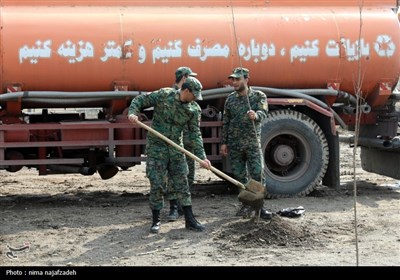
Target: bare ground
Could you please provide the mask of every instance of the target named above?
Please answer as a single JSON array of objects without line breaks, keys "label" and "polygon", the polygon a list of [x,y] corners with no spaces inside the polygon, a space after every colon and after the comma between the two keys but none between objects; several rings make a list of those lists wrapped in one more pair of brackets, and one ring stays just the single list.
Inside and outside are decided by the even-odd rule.
[{"label": "bare ground", "polygon": [[[121,172],[113,178],[105,181],[97,174],[89,177],[78,175],[55,175],[39,176],[36,170],[24,169],[17,173],[0,172],[0,265],[4,268],[20,266],[187,266],[353,266],[357,265],[364,266],[400,266],[400,182],[393,179],[362,171],[357,159],[356,177],[357,195],[355,204],[353,194],[354,189],[352,159],[353,149],[342,145],[341,156],[341,187],[336,190],[321,186],[310,195],[302,198],[269,199],[265,201],[266,207],[275,213],[284,208],[302,206],[307,210],[302,217],[288,218],[275,215],[271,221],[259,220],[253,217],[246,219],[234,216],[240,204],[232,188],[205,169],[197,169],[197,183],[193,190],[193,208],[197,219],[207,227],[202,233],[185,230],[183,217],[175,222],[162,221],[160,234],[149,234],[151,215],[148,203],[149,182],[145,176],[145,166],[141,165]],[[208,183],[217,183],[218,187],[208,188]],[[163,211],[164,218],[167,213],[166,207]],[[357,222],[357,236],[355,229]]]}]

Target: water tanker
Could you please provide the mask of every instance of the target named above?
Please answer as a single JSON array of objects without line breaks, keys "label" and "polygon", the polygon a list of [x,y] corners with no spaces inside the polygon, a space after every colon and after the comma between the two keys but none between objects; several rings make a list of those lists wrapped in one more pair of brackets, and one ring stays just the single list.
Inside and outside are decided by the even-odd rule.
[{"label": "water tanker", "polygon": [[[360,126],[357,144],[361,146],[362,167],[368,171],[400,179],[399,114],[396,110],[396,103],[400,98],[394,91],[400,72],[400,31],[396,0],[338,0],[328,1],[221,1],[102,1],[55,1],[1,0],[0,61],[0,169],[16,172],[23,167],[37,168],[40,175],[56,173],[77,173],[92,175],[98,172],[103,179],[111,178],[121,169],[133,168],[144,160],[145,131],[128,123],[126,118],[127,108],[135,96],[174,84],[174,71],[180,66],[188,66],[196,72],[204,87],[204,99],[200,104],[203,110],[201,126],[208,157],[217,168],[230,173],[229,161],[218,154],[225,97],[233,90],[227,77],[234,67],[243,66],[250,70],[250,86],[266,92],[269,104],[269,115],[262,127],[262,145],[265,164],[266,185],[270,198],[308,194],[321,183],[331,187],[339,187],[339,142],[338,125],[350,132],[354,131],[358,119]],[[143,112],[143,117],[151,123],[151,110]]]}]

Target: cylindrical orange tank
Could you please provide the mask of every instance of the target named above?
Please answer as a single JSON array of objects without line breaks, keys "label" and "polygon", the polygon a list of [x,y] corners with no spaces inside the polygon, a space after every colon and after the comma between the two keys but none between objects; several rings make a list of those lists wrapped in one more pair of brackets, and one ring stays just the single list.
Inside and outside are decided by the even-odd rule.
[{"label": "cylindrical orange tank", "polygon": [[353,93],[357,79],[361,78],[364,98],[376,93],[379,83],[387,83],[392,87],[397,82],[400,70],[400,30],[397,14],[390,8],[397,7],[394,0],[362,1],[364,5],[361,9],[356,0],[336,0],[329,6],[323,1],[292,1],[90,1],[7,1],[2,1],[0,38],[1,42],[0,55],[1,74],[0,79],[3,94],[14,84],[19,84],[23,91],[103,91],[112,90],[115,83],[128,83],[128,89],[149,91],[174,84],[174,71],[180,66],[189,66],[197,73],[205,89],[217,88],[228,84],[227,78],[233,68],[241,65],[250,69],[250,85],[284,88],[326,88],[329,83],[339,83],[342,90]]}]

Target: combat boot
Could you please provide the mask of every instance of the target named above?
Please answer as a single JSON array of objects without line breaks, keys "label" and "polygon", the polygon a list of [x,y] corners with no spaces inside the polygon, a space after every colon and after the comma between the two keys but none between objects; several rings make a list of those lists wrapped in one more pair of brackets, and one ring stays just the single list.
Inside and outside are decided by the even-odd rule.
[{"label": "combat boot", "polygon": [[206,228],[201,224],[194,218],[192,210],[192,206],[182,206],[185,217],[185,225],[186,229],[198,231],[202,231]]},{"label": "combat boot", "polygon": [[267,220],[271,219],[272,217],[272,213],[265,209],[266,208],[261,208],[260,211],[260,218]]},{"label": "combat boot", "polygon": [[159,232],[161,223],[160,216],[160,210],[152,210],[152,217],[153,221],[150,230],[151,233],[155,233],[155,234]]},{"label": "combat boot", "polygon": [[178,205],[177,200],[170,200],[170,211],[168,216],[167,217],[168,221],[175,221],[179,218]]},{"label": "combat boot", "polygon": [[244,204],[243,203],[241,207],[236,214],[236,216],[241,216],[245,218],[250,216],[250,215],[253,210],[254,209],[250,206]]},{"label": "combat boot", "polygon": [[177,203],[178,207],[178,212],[179,216],[183,216],[184,214],[183,209],[180,203],[179,202]]}]

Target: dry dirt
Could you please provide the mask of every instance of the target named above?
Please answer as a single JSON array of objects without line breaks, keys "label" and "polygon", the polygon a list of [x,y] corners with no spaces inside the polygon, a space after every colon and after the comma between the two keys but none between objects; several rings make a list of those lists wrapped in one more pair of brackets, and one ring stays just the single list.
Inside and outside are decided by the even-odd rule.
[{"label": "dry dirt", "polygon": [[[64,266],[68,267],[89,266],[308,266],[356,266],[358,261],[359,266],[400,266],[400,182],[390,178],[364,172],[356,160],[356,185],[358,190],[354,209],[352,148],[341,145],[341,187],[337,190],[321,186],[308,197],[298,198],[270,199],[265,201],[266,207],[275,213],[284,208],[302,206],[306,209],[303,216],[296,218],[286,218],[275,214],[271,221],[241,218],[234,216],[240,204],[230,187],[207,170],[197,169],[197,183],[193,190],[193,209],[198,220],[207,227],[202,233],[185,230],[183,217],[174,223],[163,220],[160,234],[149,234],[151,214],[148,204],[149,181],[145,177],[144,165],[137,166],[127,171],[122,171],[112,179],[103,181],[98,174],[87,177],[79,175],[55,175],[39,176],[36,170],[24,169],[17,173],[0,172],[0,266],[6,269],[14,267],[45,266]],[[217,187],[210,188],[206,185],[216,180]],[[10,251],[9,246],[16,248],[20,247],[22,251]],[[162,212],[165,218],[168,209],[164,208]]]}]

